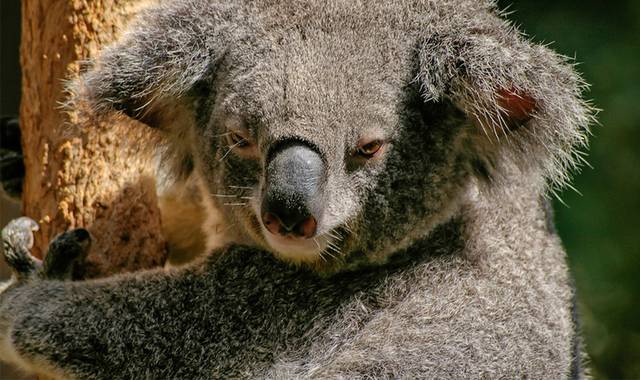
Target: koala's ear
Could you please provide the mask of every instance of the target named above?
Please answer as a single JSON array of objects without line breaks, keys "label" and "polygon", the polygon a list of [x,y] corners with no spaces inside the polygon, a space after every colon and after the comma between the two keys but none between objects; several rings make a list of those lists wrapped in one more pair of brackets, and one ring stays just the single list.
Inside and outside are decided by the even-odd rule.
[{"label": "koala's ear", "polygon": [[168,130],[175,125],[184,124],[194,117],[192,96],[199,84],[212,76],[216,63],[225,51],[224,27],[233,13],[232,9],[218,9],[209,5],[207,1],[196,0],[185,2],[168,2],[141,12],[131,27],[116,44],[106,48],[77,80],[70,84],[71,107],[80,102],[88,106],[95,115],[101,116],[117,110],[152,127]]},{"label": "koala's ear", "polygon": [[579,150],[587,145],[588,126],[594,120],[593,109],[581,97],[586,86],[566,59],[541,46],[527,42],[514,27],[489,11],[483,16],[461,17],[457,25],[431,25],[419,51],[419,71],[418,78],[425,101],[438,101],[446,97],[464,111],[473,126],[466,148],[472,156],[470,160],[482,177],[497,178],[506,161],[526,170],[535,169],[552,184],[561,186],[567,184],[570,173],[582,160]]}]

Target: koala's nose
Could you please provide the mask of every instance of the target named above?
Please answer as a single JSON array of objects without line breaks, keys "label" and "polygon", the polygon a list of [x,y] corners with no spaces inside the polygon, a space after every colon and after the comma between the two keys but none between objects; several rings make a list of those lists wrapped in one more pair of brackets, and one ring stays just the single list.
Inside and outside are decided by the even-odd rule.
[{"label": "koala's nose", "polygon": [[319,154],[311,148],[301,143],[296,142],[284,145],[272,153],[267,164],[265,184],[261,208],[262,222],[269,232],[277,235],[310,238],[315,235],[319,218],[322,211],[323,198],[322,185],[325,174],[325,165]]},{"label": "koala's nose", "polygon": [[284,236],[290,235],[299,237],[310,238],[314,236],[317,226],[317,221],[313,216],[304,214],[289,214],[284,217],[272,212],[267,212],[262,217],[264,225],[271,233]]}]

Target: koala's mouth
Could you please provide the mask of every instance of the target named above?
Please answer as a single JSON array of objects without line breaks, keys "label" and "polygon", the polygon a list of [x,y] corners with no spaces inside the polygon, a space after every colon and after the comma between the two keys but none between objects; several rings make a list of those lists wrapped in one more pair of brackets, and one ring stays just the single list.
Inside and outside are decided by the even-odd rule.
[{"label": "koala's mouth", "polygon": [[260,206],[257,201],[254,201],[251,208],[250,234],[257,243],[273,253],[280,258],[284,260],[296,263],[313,263],[335,259],[340,253],[339,245],[342,238],[340,235],[330,230],[324,232],[319,229],[315,236],[309,238],[279,235],[273,233],[265,226],[260,217]]},{"label": "koala's mouth", "polygon": [[284,237],[273,235],[262,225],[261,229],[263,237],[273,252],[278,256],[288,261],[299,262],[316,262],[322,260],[326,260],[330,257],[335,257],[335,254],[331,253],[331,247],[335,247],[336,243],[332,237],[327,234],[322,234],[308,239],[304,239],[289,237]]},{"label": "koala's mouth", "polygon": [[266,247],[270,251],[280,258],[287,261],[299,263],[314,263],[320,261],[327,261],[332,258],[335,258],[339,253],[338,245],[340,240],[338,235],[329,231],[324,233],[320,232],[314,236],[309,238],[299,237],[290,235],[285,236],[272,233],[257,216],[259,214],[254,210],[253,221],[252,226],[257,237]]}]

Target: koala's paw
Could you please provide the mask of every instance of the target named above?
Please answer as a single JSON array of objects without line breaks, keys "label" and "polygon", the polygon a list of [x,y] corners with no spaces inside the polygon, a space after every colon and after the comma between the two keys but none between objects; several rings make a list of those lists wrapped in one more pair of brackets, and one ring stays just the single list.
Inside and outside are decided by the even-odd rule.
[{"label": "koala's paw", "polygon": [[62,233],[52,240],[49,246],[43,264],[42,273],[45,278],[49,278],[65,280],[71,280],[81,278],[81,270],[91,246],[91,234],[85,229],[79,228]]},{"label": "koala's paw", "polygon": [[1,232],[5,259],[19,280],[35,274],[45,278],[68,280],[77,278],[91,245],[91,237],[88,231],[84,229],[75,229],[62,233],[52,240],[49,246],[43,262],[36,258],[30,253],[34,240],[33,233],[40,228],[35,221],[27,217],[22,217],[12,220]]},{"label": "koala's paw", "polygon": [[39,225],[33,220],[27,217],[21,217],[11,221],[3,229],[1,233],[4,257],[9,266],[19,278],[27,277],[37,272],[41,267],[41,261],[31,255],[30,251],[33,246],[34,240],[33,233],[39,229]]}]

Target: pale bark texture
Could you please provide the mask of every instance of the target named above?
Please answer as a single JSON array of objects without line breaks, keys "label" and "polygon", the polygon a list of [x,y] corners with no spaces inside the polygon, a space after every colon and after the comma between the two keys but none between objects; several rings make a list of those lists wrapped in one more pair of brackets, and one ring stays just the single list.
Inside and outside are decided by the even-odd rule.
[{"label": "pale bark texture", "polygon": [[166,257],[166,242],[163,238],[150,157],[141,148],[153,141],[152,129],[127,120],[123,117],[97,123],[86,110],[78,109],[62,112],[60,105],[65,101],[64,80],[77,77],[82,65],[78,61],[94,57],[101,46],[117,38],[132,15],[149,2],[129,0],[22,0],[22,39],[21,43],[22,93],[20,116],[26,171],[23,195],[23,212],[40,223],[41,228],[36,237],[35,253],[42,256],[51,237],[69,228],[85,227],[92,233],[94,240],[84,275],[88,278],[162,265]]}]

